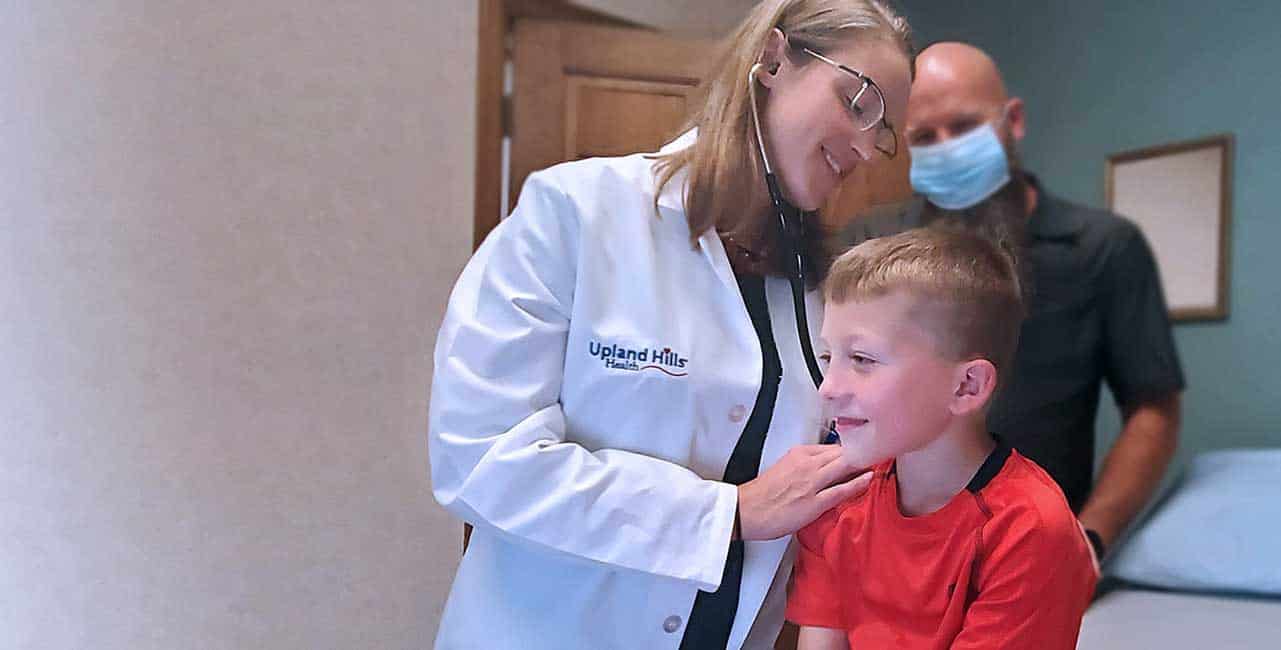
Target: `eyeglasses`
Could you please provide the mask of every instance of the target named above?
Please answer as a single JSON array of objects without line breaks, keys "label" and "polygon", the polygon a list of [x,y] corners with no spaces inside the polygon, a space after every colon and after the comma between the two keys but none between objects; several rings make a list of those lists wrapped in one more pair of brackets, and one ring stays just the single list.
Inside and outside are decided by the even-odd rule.
[{"label": "eyeglasses", "polygon": [[897,136],[893,128],[885,118],[886,105],[883,93],[877,84],[868,76],[833,60],[807,47],[800,47],[802,52],[839,70],[858,79],[861,85],[855,94],[849,99],[846,106],[853,121],[860,131],[867,131],[876,128],[875,148],[888,158],[894,158],[897,152]]}]

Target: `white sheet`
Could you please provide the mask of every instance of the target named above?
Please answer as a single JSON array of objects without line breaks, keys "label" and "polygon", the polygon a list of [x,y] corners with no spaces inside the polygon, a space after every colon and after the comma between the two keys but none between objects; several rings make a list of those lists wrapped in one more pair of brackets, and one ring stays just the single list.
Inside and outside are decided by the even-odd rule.
[{"label": "white sheet", "polygon": [[1137,590],[1118,590],[1106,595],[1092,605],[1085,615],[1077,650],[1276,650],[1281,647],[1281,600],[1262,600]]}]

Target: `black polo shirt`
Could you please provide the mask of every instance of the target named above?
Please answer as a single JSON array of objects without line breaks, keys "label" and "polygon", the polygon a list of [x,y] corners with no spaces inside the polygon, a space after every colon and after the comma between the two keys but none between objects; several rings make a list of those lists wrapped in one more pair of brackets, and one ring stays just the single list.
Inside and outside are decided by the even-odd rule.
[{"label": "black polo shirt", "polygon": [[[1028,223],[1029,243],[1026,256],[1032,291],[1013,366],[989,415],[988,428],[1046,470],[1059,483],[1075,513],[1084,505],[1092,485],[1096,419],[1101,382],[1105,380],[1122,409],[1182,390],[1184,382],[1154,257],[1141,231],[1131,222],[1113,213],[1076,205],[1050,195],[1032,178],[1038,189],[1038,204]],[[922,225],[919,200],[897,213],[887,213],[852,224],[846,231],[847,242],[855,243]]]}]

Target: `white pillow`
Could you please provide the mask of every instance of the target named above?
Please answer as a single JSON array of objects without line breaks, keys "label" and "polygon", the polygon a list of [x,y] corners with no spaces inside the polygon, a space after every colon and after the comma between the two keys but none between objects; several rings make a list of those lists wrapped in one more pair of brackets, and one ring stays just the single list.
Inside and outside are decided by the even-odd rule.
[{"label": "white pillow", "polygon": [[1209,451],[1195,458],[1171,496],[1141,528],[1120,548],[1108,566],[1108,573],[1129,582],[1170,589],[1281,594],[1281,449]]}]

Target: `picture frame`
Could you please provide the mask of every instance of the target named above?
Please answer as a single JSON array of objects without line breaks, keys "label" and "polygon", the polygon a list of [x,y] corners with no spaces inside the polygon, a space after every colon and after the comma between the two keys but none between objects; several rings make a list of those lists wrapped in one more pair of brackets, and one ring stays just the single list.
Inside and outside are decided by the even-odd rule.
[{"label": "picture frame", "polygon": [[1111,154],[1107,156],[1105,168],[1105,194],[1108,209],[1136,222],[1153,249],[1172,321],[1225,320],[1229,314],[1230,236],[1234,138],[1232,134],[1219,134],[1203,138]]}]

